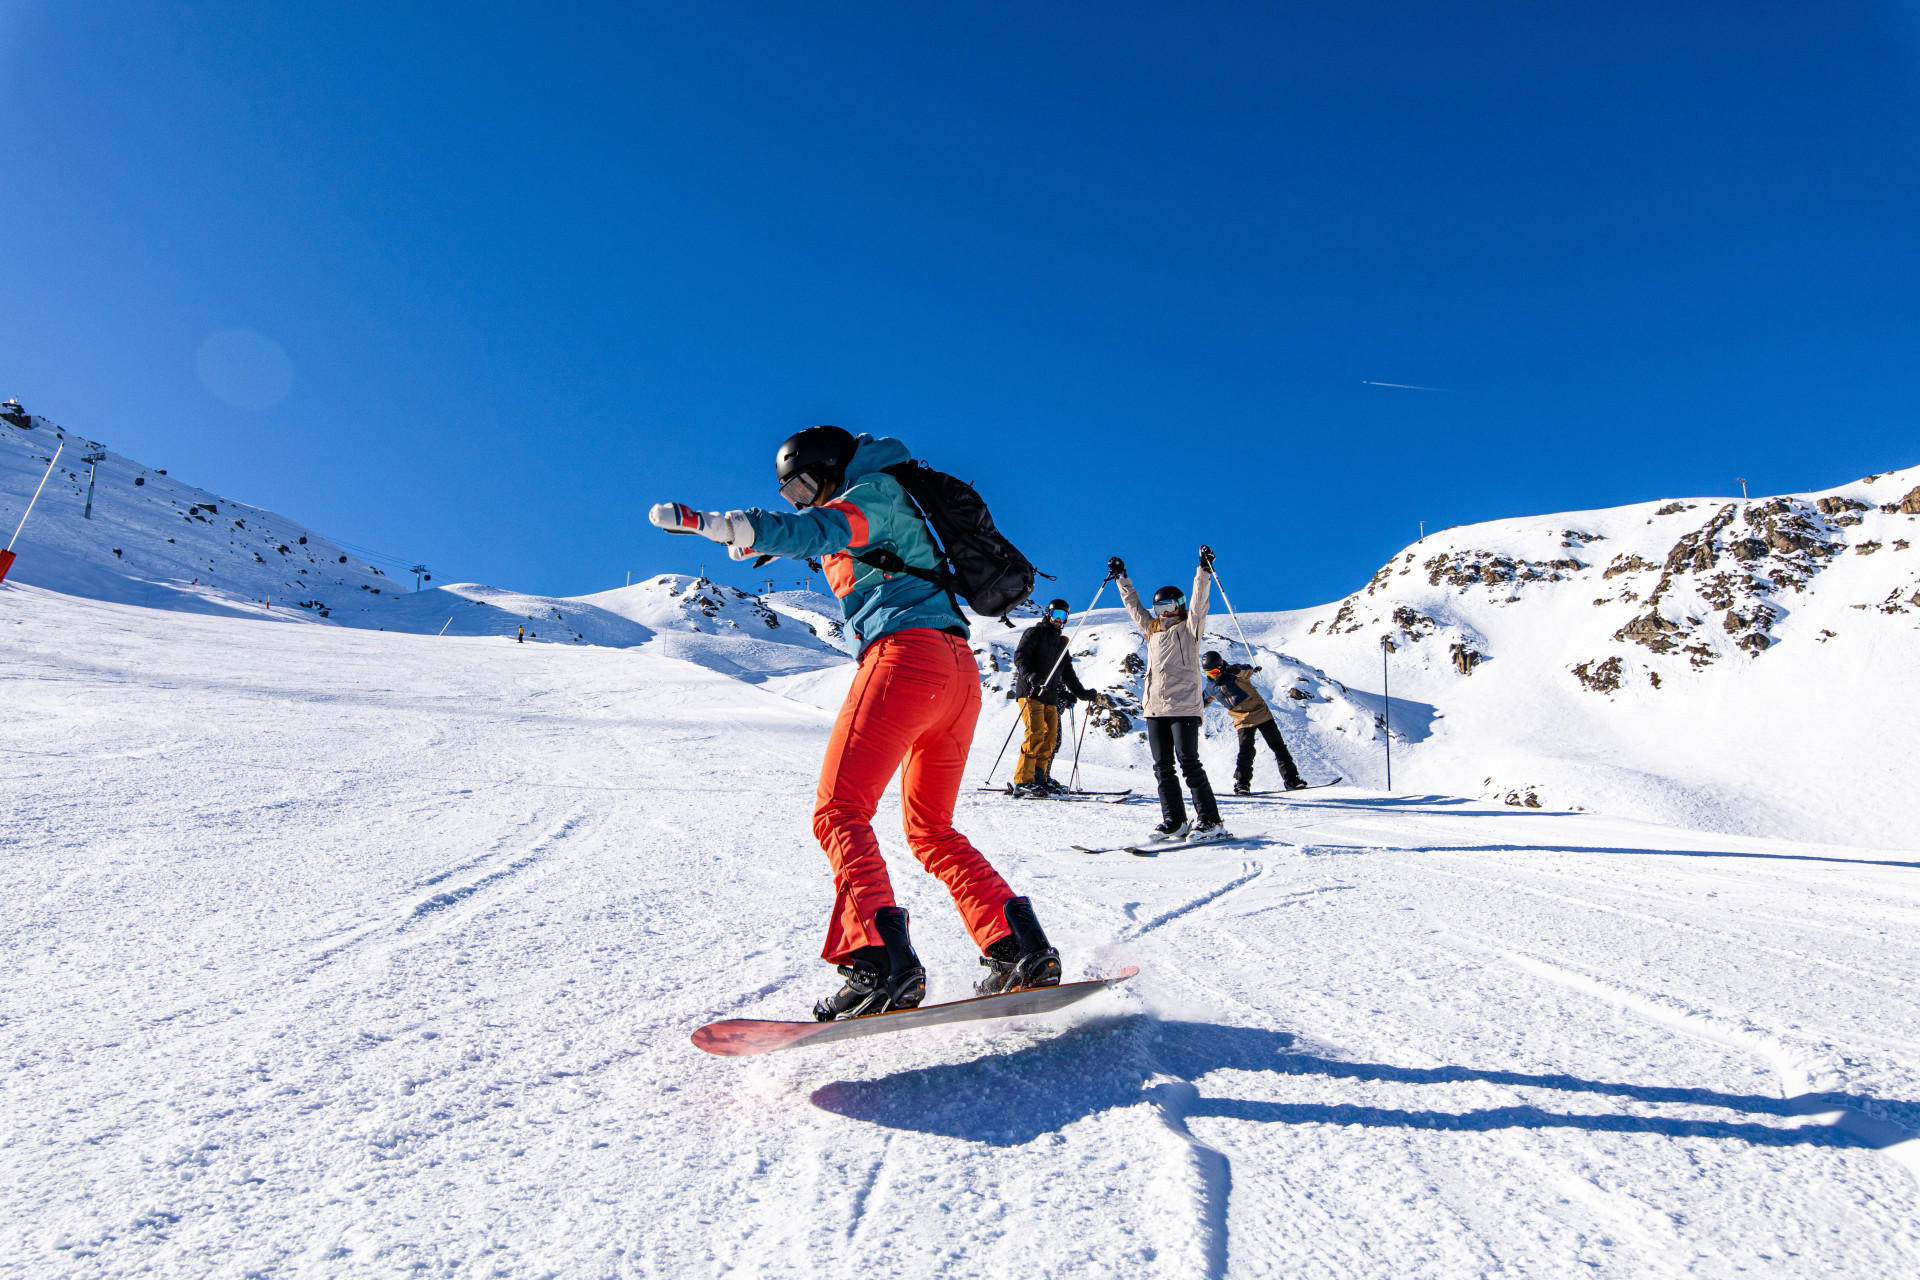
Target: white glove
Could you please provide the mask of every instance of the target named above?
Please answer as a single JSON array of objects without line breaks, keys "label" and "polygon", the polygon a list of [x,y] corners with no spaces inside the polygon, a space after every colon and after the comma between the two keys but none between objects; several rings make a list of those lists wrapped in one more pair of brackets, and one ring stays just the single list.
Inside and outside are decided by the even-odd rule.
[{"label": "white glove", "polygon": [[716,542],[740,548],[750,548],[755,535],[751,520],[743,511],[719,512],[700,512],[679,503],[656,504],[650,511],[650,522],[668,532],[679,534],[700,534]]}]

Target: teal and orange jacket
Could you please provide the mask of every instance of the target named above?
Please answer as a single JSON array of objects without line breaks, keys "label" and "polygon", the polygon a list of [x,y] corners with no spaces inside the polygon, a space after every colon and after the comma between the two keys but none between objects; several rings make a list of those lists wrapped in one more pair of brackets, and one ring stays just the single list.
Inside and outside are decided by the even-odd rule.
[{"label": "teal and orange jacket", "polygon": [[879,637],[912,628],[967,628],[967,623],[947,591],[909,574],[890,574],[856,560],[848,553],[885,549],[917,569],[936,570],[944,567],[922,518],[903,487],[882,469],[912,460],[901,441],[862,434],[840,492],[830,503],[788,514],[753,507],[746,512],[755,530],[753,552],[796,558],[820,557],[831,592],[839,598],[858,657]]}]

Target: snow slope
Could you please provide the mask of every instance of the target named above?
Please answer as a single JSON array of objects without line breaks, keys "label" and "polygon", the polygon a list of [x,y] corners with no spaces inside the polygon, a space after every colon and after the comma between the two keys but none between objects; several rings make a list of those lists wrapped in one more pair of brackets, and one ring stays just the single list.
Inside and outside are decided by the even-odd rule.
[{"label": "snow slope", "polygon": [[[1920,717],[1920,547],[1920,467],[1817,493],[1751,500],[1696,499],[1501,521],[1446,530],[1400,552],[1354,595],[1323,608],[1242,618],[1253,643],[1320,667],[1380,704],[1383,637],[1391,644],[1396,785],[1552,808],[1586,808],[1716,830],[1920,848],[1920,748],[1901,727]],[[1341,754],[1346,776],[1382,785],[1385,745],[1376,734],[1368,752]]]},{"label": "snow slope", "polygon": [[[1603,812],[1708,830],[1920,848],[1920,746],[1899,728],[1920,718],[1920,549],[1920,467],[1816,493],[1741,501],[1690,498],[1447,529],[1398,554],[1352,597],[1312,610],[1242,615],[1237,628],[1218,599],[1209,625],[1214,647],[1262,668],[1256,676],[1305,772],[1385,787],[1387,718],[1391,717],[1396,785],[1529,807]],[[90,521],[82,520],[87,443],[18,411],[0,420],[0,522],[12,523],[58,439],[72,444],[32,521],[10,580],[101,600],[448,636],[513,636],[523,626],[532,641],[649,649],[752,681],[780,679],[821,706],[835,705],[847,682],[837,603],[806,591],[754,595],[673,574],[570,600],[465,583],[417,593],[400,589],[376,567],[292,520],[183,485],[107,452]],[[1119,609],[1102,609],[1076,633],[1077,662],[1120,703],[1120,715],[1098,714],[1084,745],[1089,763],[1145,774],[1148,760],[1136,726],[1143,645]],[[1005,696],[1016,630],[978,622],[974,642],[992,696],[980,736],[1004,742],[1018,715]],[[1210,711],[1204,755],[1217,782],[1230,777],[1236,742],[1223,711]],[[1277,771],[1263,756],[1256,777],[1271,786]],[[1392,644],[1383,687],[1381,639]]]},{"label": "snow slope", "polygon": [[[229,616],[255,614],[275,620],[454,636],[515,636],[524,627],[530,642],[655,648],[752,680],[845,662],[833,599],[808,592],[782,592],[759,598],[700,579],[670,574],[582,598],[549,597],[476,584],[454,584],[415,592],[363,558],[287,517],[184,484],[15,407],[0,416],[0,522],[10,536],[58,445],[66,446],[16,548],[19,558],[7,580],[91,598]],[[87,455],[101,454],[89,518]]]},{"label": "snow slope", "polygon": [[[1920,858],[1414,793],[1339,788],[1299,800],[1226,800],[1246,844],[1148,859],[1070,851],[1135,836],[1152,818],[1146,805],[1037,804],[966,792],[958,822],[1037,905],[1073,971],[1137,962],[1142,977],[1066,1016],[926,1031],[739,1061],[700,1055],[686,1034],[715,1016],[795,1016],[834,981],[815,957],[832,889],[807,821],[838,668],[746,682],[654,650],[393,633],[134,607],[10,583],[0,590],[1,937],[0,1020],[9,1066],[0,1150],[0,1270],[17,1275],[1191,1276],[1894,1276],[1920,1271],[1920,1013],[1914,998]],[[961,995],[980,970],[944,896],[903,854],[891,795],[878,823],[939,999]],[[1095,784],[1134,782],[1126,730],[1087,766]],[[1337,684],[1297,668],[1330,702],[1291,701],[1305,714],[1347,716]],[[1119,630],[1105,659],[1124,684]],[[974,776],[997,744],[981,732]]]}]

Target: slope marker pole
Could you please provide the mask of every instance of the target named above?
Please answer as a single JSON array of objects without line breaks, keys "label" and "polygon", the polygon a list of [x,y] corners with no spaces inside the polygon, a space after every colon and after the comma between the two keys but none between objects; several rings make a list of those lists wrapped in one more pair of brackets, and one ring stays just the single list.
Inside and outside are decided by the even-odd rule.
[{"label": "slope marker pole", "polygon": [[1386,789],[1390,794],[1392,790],[1391,767],[1391,754],[1390,689],[1388,683],[1388,659],[1390,641],[1388,636],[1382,635],[1381,640],[1383,671],[1383,701],[1384,705],[1383,724],[1386,755]]},{"label": "slope marker pole", "polygon": [[16,558],[13,547],[24,528],[25,524],[64,448],[64,441],[56,449],[41,480],[27,506],[13,536],[5,549],[0,550],[0,582],[4,582],[7,574]]}]

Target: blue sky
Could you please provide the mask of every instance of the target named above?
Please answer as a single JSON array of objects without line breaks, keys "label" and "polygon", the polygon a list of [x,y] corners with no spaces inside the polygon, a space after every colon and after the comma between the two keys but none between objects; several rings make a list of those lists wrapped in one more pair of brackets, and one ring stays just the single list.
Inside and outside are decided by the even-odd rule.
[{"label": "blue sky", "polygon": [[1920,85],[1911,4],[860,4],[496,5],[0,3],[0,394],[172,474],[461,580],[572,594],[699,562],[743,586],[756,575],[646,526],[649,504],[772,505],[771,454],[789,432],[820,420],[902,438],[924,458],[977,482],[1009,532],[1078,604],[1116,552],[1145,580],[1186,582],[1195,545],[1210,541],[1240,608],[1313,605],[1354,589],[1418,528],[1667,496],[1805,490],[1920,461]]}]

